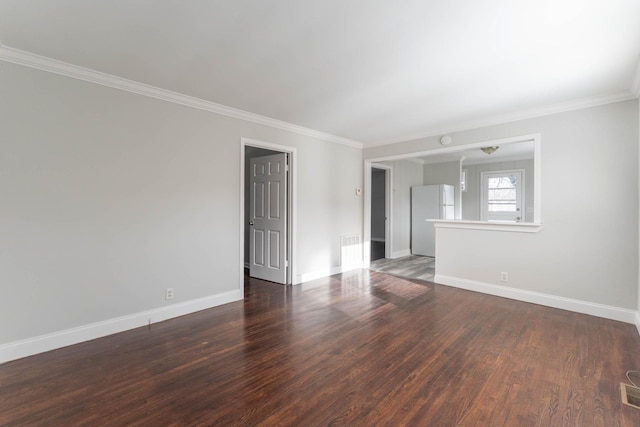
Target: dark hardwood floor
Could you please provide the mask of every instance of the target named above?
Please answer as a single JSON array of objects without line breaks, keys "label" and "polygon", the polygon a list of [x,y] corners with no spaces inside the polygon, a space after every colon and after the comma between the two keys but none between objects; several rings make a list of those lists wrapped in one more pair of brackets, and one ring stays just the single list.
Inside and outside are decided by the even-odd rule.
[{"label": "dark hardwood floor", "polygon": [[621,404],[619,385],[628,369],[640,368],[640,337],[632,325],[363,270],[288,288],[257,280],[247,280],[244,301],[32,357],[0,365],[0,425],[93,426],[105,425],[332,426],[640,426],[640,411]]},{"label": "dark hardwood floor", "polygon": [[410,279],[415,279],[429,281],[433,281],[435,273],[435,258],[431,257],[410,255],[399,258],[391,259],[382,258],[371,262],[369,269],[379,272]]},{"label": "dark hardwood floor", "polygon": [[386,243],[383,241],[376,241],[372,240],[370,246],[370,261],[374,261],[386,258],[385,257],[385,251]]}]

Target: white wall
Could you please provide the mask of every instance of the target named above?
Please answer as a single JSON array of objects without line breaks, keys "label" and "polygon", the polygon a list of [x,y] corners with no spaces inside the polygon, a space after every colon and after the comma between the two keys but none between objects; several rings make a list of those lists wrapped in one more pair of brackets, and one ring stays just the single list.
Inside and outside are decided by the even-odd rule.
[{"label": "white wall", "polygon": [[454,162],[449,162],[430,164],[424,164],[424,185],[438,185],[443,184],[452,185],[454,188],[454,218],[459,219],[461,218],[461,203],[460,180],[460,164],[459,160]]},{"label": "white wall", "polygon": [[[235,299],[242,298],[240,243],[240,138],[245,137],[296,148],[298,173],[297,194],[297,271],[300,276],[326,274],[339,267],[341,234],[362,234],[363,200],[353,190],[363,186],[362,150],[322,140],[7,63],[0,63],[0,204],[0,281],[3,293],[0,302],[0,362],[21,341],[104,322],[199,299],[222,295]],[[175,300],[168,302],[164,300],[164,288],[175,289]]]},{"label": "white wall", "polygon": [[[453,134],[453,145],[462,145],[541,132],[542,230],[535,234],[478,230],[438,229],[437,274],[451,278],[534,292],[636,311],[638,303],[638,101],[632,100],[612,104],[466,131]],[[389,146],[381,146],[365,150],[365,158],[369,159],[439,148],[438,136]],[[509,272],[509,282],[502,284],[499,280],[501,271]]]},{"label": "white wall", "polygon": [[423,173],[422,164],[413,161],[403,160],[380,162],[392,167],[393,181],[393,189],[392,218],[393,222],[392,257],[393,258],[410,254],[411,230],[411,186],[419,185],[423,185]]}]

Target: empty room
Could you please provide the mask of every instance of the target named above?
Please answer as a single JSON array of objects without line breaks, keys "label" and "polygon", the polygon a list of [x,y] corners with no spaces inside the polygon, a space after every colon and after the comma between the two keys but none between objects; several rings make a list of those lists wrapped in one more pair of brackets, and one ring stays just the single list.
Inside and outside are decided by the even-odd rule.
[{"label": "empty room", "polygon": [[136,425],[215,426],[640,426],[640,4],[637,0],[473,1],[352,1],[2,0],[0,12],[0,426]]}]

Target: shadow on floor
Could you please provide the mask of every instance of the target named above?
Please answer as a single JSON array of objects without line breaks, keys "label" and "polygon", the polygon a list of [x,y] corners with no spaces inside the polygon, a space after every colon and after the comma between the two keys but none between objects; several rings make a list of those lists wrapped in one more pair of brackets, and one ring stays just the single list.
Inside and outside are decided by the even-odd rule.
[{"label": "shadow on floor", "polygon": [[395,259],[381,259],[370,262],[370,270],[390,274],[397,276],[429,281],[433,281],[435,270],[435,258],[431,257],[411,255]]}]

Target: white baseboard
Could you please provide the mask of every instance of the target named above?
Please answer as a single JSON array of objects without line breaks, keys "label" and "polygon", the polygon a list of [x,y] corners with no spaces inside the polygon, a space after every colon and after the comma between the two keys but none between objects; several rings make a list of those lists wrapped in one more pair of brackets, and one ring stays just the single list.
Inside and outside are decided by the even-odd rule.
[{"label": "white baseboard", "polygon": [[239,290],[234,290],[211,296],[175,304],[169,306],[107,320],[74,328],[56,332],[6,344],[0,346],[0,364],[10,361],[98,338],[166,320],[243,299],[243,292]]},{"label": "white baseboard", "polygon": [[378,237],[371,237],[371,241],[381,242],[385,242],[385,238],[383,236],[382,238]]},{"label": "white baseboard", "polygon": [[512,288],[444,275],[435,275],[434,282],[445,285],[502,297],[585,314],[619,321],[627,323],[635,324],[640,333],[640,318],[638,312],[633,310],[552,295]]},{"label": "white baseboard", "polygon": [[410,249],[405,249],[403,250],[397,251],[393,251],[391,254],[391,259],[401,258],[402,257],[409,256],[412,254],[411,253]]},{"label": "white baseboard", "polygon": [[637,329],[639,334],[640,334],[640,311],[637,311],[635,314],[635,325]]},{"label": "white baseboard", "polygon": [[293,283],[295,285],[301,284],[307,282],[318,279],[331,276],[337,274],[344,273],[352,270],[359,269],[363,269],[363,264],[361,263],[348,266],[339,266],[324,270],[308,273],[298,274],[295,279]]}]

